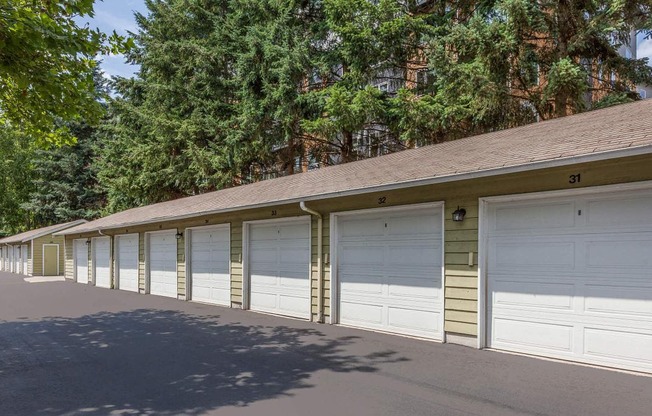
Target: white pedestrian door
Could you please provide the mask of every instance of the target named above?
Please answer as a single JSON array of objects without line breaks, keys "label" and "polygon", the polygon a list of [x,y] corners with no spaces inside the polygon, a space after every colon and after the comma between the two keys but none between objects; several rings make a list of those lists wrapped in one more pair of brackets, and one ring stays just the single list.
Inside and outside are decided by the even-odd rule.
[{"label": "white pedestrian door", "polygon": [[147,234],[149,241],[149,251],[148,256],[149,268],[150,290],[151,294],[177,298],[177,243],[175,231],[161,233],[153,233]]},{"label": "white pedestrian door", "polygon": [[443,335],[442,244],[442,208],[437,206],[397,209],[383,209],[337,216],[337,272],[339,284],[339,322],[346,325],[441,340]]},{"label": "white pedestrian door", "polygon": [[96,287],[111,288],[110,253],[110,237],[92,238],[93,272]]},{"label": "white pedestrian door", "polygon": [[21,248],[21,252],[23,253],[21,270],[24,275],[28,275],[28,260],[29,254],[27,245],[22,245]]},{"label": "white pedestrian door", "polygon": [[310,319],[310,220],[301,218],[282,222],[273,221],[269,222],[252,223],[248,225],[249,254],[248,271],[250,278],[250,309],[265,312],[307,319]]},{"label": "white pedestrian door", "polygon": [[115,250],[117,254],[116,259],[116,269],[117,273],[116,278],[118,289],[137,292],[139,288],[138,282],[139,260],[139,234],[118,235],[115,240],[116,244]]},{"label": "white pedestrian door", "polygon": [[554,198],[550,197],[506,202],[491,202],[487,209],[487,263],[488,301],[487,345],[494,348],[635,370],[652,371],[652,209],[652,191],[639,191],[633,192],[613,192]]},{"label": "white pedestrian door", "polygon": [[215,227],[197,228],[188,231],[190,250],[191,300],[221,305],[230,306],[231,301],[230,264],[230,229],[228,225]]},{"label": "white pedestrian door", "polygon": [[88,281],[89,270],[88,267],[88,246],[85,239],[79,239],[73,241],[74,256],[75,278],[77,282],[86,284]]}]

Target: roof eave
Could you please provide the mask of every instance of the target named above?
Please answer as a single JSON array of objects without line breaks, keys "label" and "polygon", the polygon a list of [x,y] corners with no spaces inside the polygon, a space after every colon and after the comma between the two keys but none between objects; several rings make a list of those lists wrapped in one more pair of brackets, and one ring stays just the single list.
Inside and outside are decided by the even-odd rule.
[{"label": "roof eave", "polygon": [[648,154],[652,154],[652,145],[646,145],[610,151],[593,153],[577,156],[544,160],[518,165],[494,168],[465,173],[411,180],[369,187],[334,192],[312,196],[273,201],[259,204],[252,204],[223,209],[205,211],[190,214],[156,218],[145,221],[120,223],[104,228],[100,227],[81,231],[76,231],[69,229],[52,234],[63,236],[77,234],[84,234],[130,227],[154,224],[167,221],[188,219],[202,216],[219,214],[250,209],[262,208],[287,204],[297,203],[303,201],[317,201],[332,198],[365,194],[399,189],[409,187],[414,187],[481,178],[565,166]]},{"label": "roof eave", "polygon": [[58,228],[44,232],[39,233],[22,240],[21,242],[25,242],[29,241],[48,235],[53,235],[57,236],[59,231],[65,230],[89,222],[83,218],[79,220],[73,221],[65,224]]}]

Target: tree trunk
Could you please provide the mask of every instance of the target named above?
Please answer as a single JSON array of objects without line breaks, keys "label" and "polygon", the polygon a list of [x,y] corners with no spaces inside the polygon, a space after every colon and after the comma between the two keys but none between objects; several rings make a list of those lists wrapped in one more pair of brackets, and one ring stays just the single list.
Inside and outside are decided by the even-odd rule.
[{"label": "tree trunk", "polygon": [[348,162],[353,161],[353,133],[349,131],[343,131],[343,145],[341,150],[342,162],[344,163]]}]

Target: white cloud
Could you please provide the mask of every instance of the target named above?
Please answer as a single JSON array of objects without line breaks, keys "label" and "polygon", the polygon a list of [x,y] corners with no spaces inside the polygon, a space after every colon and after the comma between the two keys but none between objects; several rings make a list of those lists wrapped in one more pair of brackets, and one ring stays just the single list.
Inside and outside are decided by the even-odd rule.
[{"label": "white cloud", "polygon": [[117,15],[108,10],[97,7],[94,20],[101,30],[109,33],[114,30],[120,34],[126,35],[127,31],[136,32],[138,28],[134,19]]},{"label": "white cloud", "polygon": [[120,55],[98,56],[97,58],[102,61],[101,63],[101,67],[104,73],[104,76],[108,79],[114,76],[119,76],[127,78],[134,76],[139,69],[139,66],[126,63],[124,55]]}]

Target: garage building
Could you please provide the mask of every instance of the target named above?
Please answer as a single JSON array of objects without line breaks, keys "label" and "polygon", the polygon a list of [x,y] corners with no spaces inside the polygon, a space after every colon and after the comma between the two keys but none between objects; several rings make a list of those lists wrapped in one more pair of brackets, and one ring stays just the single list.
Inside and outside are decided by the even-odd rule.
[{"label": "garage building", "polygon": [[[130,286],[138,291],[292,317],[455,343],[652,373],[652,101],[647,100],[439,144],[125,211],[60,232],[66,236],[66,278],[76,278],[76,242],[108,236],[114,241],[132,234],[128,258],[134,268],[137,237],[138,271],[131,269]],[[110,262],[117,262],[114,249]]]},{"label": "garage building", "polygon": [[61,236],[54,236],[53,233],[83,224],[87,220],[80,220],[36,229],[1,239],[0,244],[3,248],[3,252],[5,257],[4,270],[13,273],[31,276],[58,276],[63,275],[65,239]]}]

